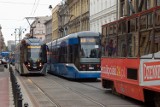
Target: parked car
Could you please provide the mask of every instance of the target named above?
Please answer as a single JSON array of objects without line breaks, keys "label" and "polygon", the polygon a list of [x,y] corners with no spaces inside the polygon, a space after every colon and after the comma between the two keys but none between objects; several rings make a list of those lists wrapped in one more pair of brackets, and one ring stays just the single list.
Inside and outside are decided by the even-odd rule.
[{"label": "parked car", "polygon": [[7,68],[7,62],[5,58],[3,57],[4,58],[0,58],[0,65],[5,65],[3,66]]}]

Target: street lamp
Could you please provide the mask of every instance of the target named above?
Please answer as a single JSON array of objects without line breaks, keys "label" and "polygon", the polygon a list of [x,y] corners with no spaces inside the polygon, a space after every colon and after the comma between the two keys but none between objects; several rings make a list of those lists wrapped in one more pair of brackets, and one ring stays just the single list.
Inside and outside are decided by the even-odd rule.
[{"label": "street lamp", "polygon": [[49,9],[51,10],[52,9],[52,5],[49,5]]},{"label": "street lamp", "polygon": [[[23,34],[26,30],[27,29],[21,27],[19,28],[15,28],[14,34],[15,38],[15,44],[16,46],[17,36],[17,34],[19,38],[18,42],[19,40],[19,43],[22,38],[21,39],[22,35],[22,32]],[[10,35],[13,36],[13,34]]]},{"label": "street lamp", "polygon": [[17,28],[16,27],[15,32],[18,32],[19,41],[19,43],[22,38],[22,33],[23,33],[27,30],[25,28],[19,27],[21,28]]},{"label": "street lamp", "polygon": [[14,36],[15,36],[15,45],[16,47],[16,32],[14,30],[14,35],[12,33],[11,36]]}]

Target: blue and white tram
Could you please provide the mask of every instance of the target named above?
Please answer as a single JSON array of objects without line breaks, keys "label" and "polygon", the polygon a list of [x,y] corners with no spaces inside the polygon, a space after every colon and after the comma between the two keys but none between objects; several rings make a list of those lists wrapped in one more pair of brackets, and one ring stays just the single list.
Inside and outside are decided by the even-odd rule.
[{"label": "blue and white tram", "polygon": [[48,65],[47,69],[50,73],[68,78],[73,79],[86,79],[84,78],[91,79],[95,79],[100,78],[100,58],[101,54],[100,41],[100,33],[88,31],[82,31],[84,32],[73,33],[75,34],[70,34],[66,36],[53,41],[47,44],[49,48],[48,57]]},{"label": "blue and white tram", "polygon": [[47,73],[46,69],[47,65],[47,45],[40,39],[32,37],[33,38],[26,38],[21,41],[21,43],[20,43],[16,46],[15,53],[15,69],[21,74],[19,75],[30,74],[41,74],[46,75]]}]

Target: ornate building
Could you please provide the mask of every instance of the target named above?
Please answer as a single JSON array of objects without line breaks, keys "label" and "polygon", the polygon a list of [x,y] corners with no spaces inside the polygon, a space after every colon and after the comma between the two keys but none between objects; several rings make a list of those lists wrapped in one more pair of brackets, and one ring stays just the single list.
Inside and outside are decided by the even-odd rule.
[{"label": "ornate building", "polygon": [[57,11],[59,22],[58,20],[59,24],[59,35],[62,37],[68,35],[68,34],[80,31],[84,31],[89,30],[89,0],[66,0],[62,1],[61,5],[58,12]]},{"label": "ornate building", "polygon": [[49,16],[43,16],[39,17],[36,17],[35,21],[33,21],[32,25],[31,23],[31,27],[32,31],[31,29],[31,35],[33,35],[33,36],[43,40],[45,40],[46,31],[45,24],[46,21],[50,20],[51,17]]},{"label": "ornate building", "polygon": [[52,40],[54,40],[58,38],[59,38],[59,33],[58,35],[59,29],[58,31],[59,27],[58,29],[59,26],[58,23],[59,25],[58,19],[58,15],[57,14],[60,7],[60,5],[57,5],[53,8],[52,13]]},{"label": "ornate building", "polygon": [[102,30],[101,31],[101,26],[105,24],[118,19],[118,4],[117,2],[119,1],[115,0],[90,0],[90,30],[92,31],[101,32]]},{"label": "ornate building", "polygon": [[69,29],[70,27],[69,33],[73,33],[75,32],[89,30],[89,0],[68,0],[69,7],[69,11],[71,15],[73,15],[73,18],[72,16],[70,21],[69,25]]}]

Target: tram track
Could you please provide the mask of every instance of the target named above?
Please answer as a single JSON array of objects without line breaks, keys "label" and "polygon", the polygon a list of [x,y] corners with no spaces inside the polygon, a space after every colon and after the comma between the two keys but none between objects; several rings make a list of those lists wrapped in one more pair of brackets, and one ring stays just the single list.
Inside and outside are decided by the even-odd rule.
[{"label": "tram track", "polygon": [[[41,77],[46,79],[46,82],[50,82],[50,84],[52,84],[51,81],[59,85],[64,88],[64,89],[69,91],[83,98],[84,99],[88,100],[88,101],[93,103],[91,104],[97,105],[93,107],[106,107],[106,106],[102,104],[90,97],[84,94],[77,90],[64,85],[65,84],[61,84],[60,82],[55,81],[50,78],[49,79],[46,75],[46,77]],[[33,78],[31,77],[24,77],[25,79],[25,80],[29,81],[31,81],[29,82],[33,84],[32,85],[35,85],[33,86],[32,87],[32,91],[33,89],[33,88],[34,87],[40,92],[38,93],[43,95],[43,98],[45,95],[45,98],[48,98],[46,99],[54,105],[54,107],[62,107],[61,105],[52,98],[39,84],[40,83],[38,83],[34,80],[34,76]],[[33,97],[33,93],[31,91],[31,93]],[[24,80],[24,79],[21,79],[23,82]],[[25,82],[24,84],[26,84]],[[63,106],[63,107],[64,107],[66,106]]]},{"label": "tram track", "polygon": [[[108,89],[103,89],[90,84],[81,82],[77,82],[79,83],[90,87],[103,91]],[[107,90],[112,90],[110,89],[109,89]]]},{"label": "tram track", "polygon": [[[39,98],[35,98],[37,94],[39,94],[38,96],[42,95],[41,96],[41,97],[44,96],[42,97],[48,100],[46,101],[42,101],[45,102],[49,101],[47,102],[53,103],[51,104],[55,106],[53,107],[64,107],[66,106],[62,106],[51,97],[50,94],[47,93],[47,92],[33,79],[37,77],[28,77],[22,76],[24,77],[19,76],[20,81],[22,81],[25,86],[24,86],[28,91],[27,93],[31,95],[29,95],[32,101],[34,101],[34,105],[37,105],[34,107],[37,107],[38,104],[39,106],[40,107],[42,106],[39,104],[42,104],[38,102],[41,102],[36,100]],[[41,77],[46,79],[46,82],[50,82],[50,84],[53,84],[49,81],[57,82],[55,83],[60,85],[65,89],[72,92],[73,93],[79,96],[83,97],[83,99],[85,99],[93,103],[95,104],[93,105],[97,105],[93,107],[106,107],[106,106],[102,104],[88,96],[80,92],[79,91],[72,88],[68,87],[64,85],[59,82],[55,81],[50,78],[49,79],[46,75],[46,77]],[[35,89],[39,91],[36,93],[31,92],[31,90],[34,91]],[[28,87],[31,89],[26,88]],[[28,83],[26,82],[27,80],[28,82]],[[45,107],[44,105],[43,107]]]},{"label": "tram track", "polygon": [[[61,86],[63,86],[65,89],[69,90],[101,106],[100,107],[106,107],[106,106],[91,98],[92,98],[80,92],[81,92],[73,89],[73,88],[70,88],[70,87],[66,86],[59,82],[56,81],[54,81],[55,82],[61,85]],[[80,83],[84,85],[89,86],[93,88],[96,88],[96,89],[102,90],[103,89],[98,88],[91,85],[88,85],[83,83]],[[47,77],[44,77],[47,78]],[[53,81],[53,80],[52,81]]]},{"label": "tram track", "polygon": [[47,99],[54,105],[56,106],[54,107],[62,107],[57,103],[55,103],[57,102],[53,100],[55,99],[53,99],[40,87],[31,79],[29,80],[32,81],[32,82],[37,89],[45,96],[46,96]]},{"label": "tram track", "polygon": [[[22,79],[19,81],[23,81],[23,83],[28,91],[30,97],[36,104],[37,105],[33,107],[68,107],[72,106],[81,107],[85,105],[85,107],[89,106],[96,107],[105,107],[116,106],[117,103],[110,104],[101,100],[96,96],[100,94],[97,90],[100,92],[105,93],[107,92],[99,87],[101,86],[93,86],[95,85],[89,82],[82,82],[72,81],[64,79],[48,74],[47,76],[26,76],[28,77],[23,76],[23,77],[20,76],[18,77]],[[53,105],[51,106],[45,105],[42,103],[49,103]],[[31,84],[32,82],[32,86],[28,84],[26,84],[26,81],[30,81],[29,83]],[[44,98],[48,100],[43,101],[39,99]],[[34,93],[35,91],[35,89],[39,91],[36,93]],[[108,95],[112,98],[115,96],[110,95],[112,96]],[[101,98],[105,98],[102,94]],[[94,94],[94,92],[95,92],[98,94]],[[92,94],[88,94],[88,92],[90,93]],[[69,96],[68,98],[68,94],[70,94]],[[80,103],[84,103],[83,105]],[[63,90],[62,92],[60,91]],[[101,91],[103,90],[103,92]],[[37,100],[38,98],[38,102]],[[87,105],[86,103],[87,101]],[[28,89],[29,88],[31,89]],[[92,95],[93,94],[95,95]],[[80,98],[82,99],[79,99]],[[73,101],[70,101],[71,100]],[[37,106],[38,105],[40,106]]]},{"label": "tram track", "polygon": [[[52,104],[52,106],[52,107],[61,107],[58,103],[53,100],[55,99],[53,99],[46,93],[45,92],[42,88],[37,85],[30,77],[24,77],[23,76],[23,78],[19,76],[19,78],[23,83],[24,87],[27,89],[27,88],[26,84],[27,86],[26,81],[25,83],[24,79],[25,78],[25,80],[30,81],[31,84],[32,82],[32,86],[31,85],[28,85],[30,88],[32,87],[32,90],[34,88],[38,90],[38,93],[36,94],[40,94],[44,97],[42,98],[46,97],[44,98],[48,100],[46,101],[37,101],[37,97],[36,99],[34,94],[33,96],[33,94],[31,91],[27,90],[27,91],[27,93],[33,102],[31,102],[35,104],[33,105],[36,107],[43,107],[47,106],[45,107],[51,106],[51,105]],[[46,102],[50,103],[48,102],[52,103],[50,104],[46,105],[40,105],[43,103],[48,103]]]}]

